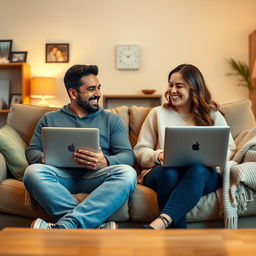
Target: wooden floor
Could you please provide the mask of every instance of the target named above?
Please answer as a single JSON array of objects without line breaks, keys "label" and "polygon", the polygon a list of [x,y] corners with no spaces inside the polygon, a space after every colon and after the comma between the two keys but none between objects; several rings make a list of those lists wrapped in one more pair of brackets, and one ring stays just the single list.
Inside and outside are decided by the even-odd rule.
[{"label": "wooden floor", "polygon": [[213,229],[175,230],[162,231],[130,229],[112,230],[37,230],[27,229],[9,228],[0,231],[0,255],[8,256],[13,255],[46,255],[59,255],[63,256],[70,255],[114,255],[118,256],[133,255],[149,255],[160,256],[164,255],[181,256],[187,255],[192,256],[220,256],[224,255],[241,256],[256,256],[256,229],[245,229],[235,230]]}]

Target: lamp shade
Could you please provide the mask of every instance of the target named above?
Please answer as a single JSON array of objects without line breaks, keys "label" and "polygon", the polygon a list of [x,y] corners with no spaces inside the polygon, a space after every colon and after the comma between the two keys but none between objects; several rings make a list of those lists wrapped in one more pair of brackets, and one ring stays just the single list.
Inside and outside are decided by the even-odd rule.
[{"label": "lamp shade", "polygon": [[31,81],[30,94],[31,98],[39,98],[42,100],[37,104],[41,105],[48,106],[48,104],[46,100],[48,98],[55,98],[56,92],[56,79],[51,77],[32,77]]},{"label": "lamp shade", "polygon": [[31,81],[30,94],[32,98],[41,98],[42,96],[45,98],[54,98],[56,95],[56,79],[51,77],[32,77]]}]

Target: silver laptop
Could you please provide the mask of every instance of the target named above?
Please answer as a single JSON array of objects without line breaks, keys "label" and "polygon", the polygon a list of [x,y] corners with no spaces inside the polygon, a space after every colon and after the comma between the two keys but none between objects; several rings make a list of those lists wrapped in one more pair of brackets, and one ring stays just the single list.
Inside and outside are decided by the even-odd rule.
[{"label": "silver laptop", "polygon": [[73,158],[73,153],[78,149],[83,148],[94,152],[98,152],[99,148],[99,130],[96,128],[77,128],[55,127],[43,127],[42,131],[43,153],[44,151],[45,164],[46,164],[58,167],[70,167],[81,168],[82,166],[77,163]]},{"label": "silver laptop", "polygon": [[226,126],[179,126],[175,127],[166,127],[165,131],[164,152],[164,156],[163,167],[176,167],[189,166],[195,164],[201,164],[208,167],[224,166],[226,163],[229,138],[230,131],[230,127]]}]

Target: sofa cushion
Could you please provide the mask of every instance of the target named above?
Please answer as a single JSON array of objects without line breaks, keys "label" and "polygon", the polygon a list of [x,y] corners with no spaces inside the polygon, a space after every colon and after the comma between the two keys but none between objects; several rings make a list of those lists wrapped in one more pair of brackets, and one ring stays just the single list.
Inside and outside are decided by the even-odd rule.
[{"label": "sofa cushion", "polygon": [[247,99],[244,100],[237,101],[230,103],[228,103],[220,105],[220,109],[224,116],[228,124],[231,128],[231,132],[233,137],[234,138],[242,132],[248,130],[256,126],[255,118],[251,109],[251,101]]},{"label": "sofa cushion", "polygon": [[[33,198],[27,193],[23,182],[13,179],[6,179],[0,183],[0,212],[23,216],[33,218],[37,218],[39,217],[47,221],[53,222],[53,220]],[[129,219],[128,206],[127,200],[112,216],[110,216],[108,220],[115,221],[126,221]],[[83,193],[73,195],[79,203],[83,201],[88,195],[88,194]]]},{"label": "sofa cushion", "polygon": [[20,136],[14,129],[7,125],[6,125],[0,129],[0,151],[5,158],[7,166],[10,171],[13,175],[15,177],[20,180],[22,180],[24,171],[25,169],[28,165],[28,163],[25,156],[25,150],[27,146]]},{"label": "sofa cushion", "polygon": [[[131,221],[137,221],[150,222],[154,219],[159,215],[159,210],[157,200],[157,196],[156,192],[149,188],[139,184],[137,184],[137,187],[132,196],[129,203],[129,212]],[[187,215],[187,222],[205,221],[222,219],[220,213],[218,201],[215,192],[214,192],[202,197],[198,203]]]},{"label": "sofa cushion", "polygon": [[200,198],[199,202],[197,204],[186,216],[187,222],[191,222],[204,221],[215,220],[222,219],[221,213],[219,207],[219,203],[216,194],[216,192],[213,192]]},{"label": "sofa cushion", "polygon": [[26,143],[29,144],[31,138],[33,134],[35,127],[37,124],[42,115],[47,112],[56,110],[56,108],[45,107],[21,104],[13,104],[8,115],[7,122],[8,125],[15,129]]},{"label": "sofa cushion", "polygon": [[145,107],[131,106],[129,110],[129,121],[130,135],[129,133],[130,141],[133,148],[136,145],[140,131],[142,125],[151,108],[147,107]]},{"label": "sofa cushion", "polygon": [[157,200],[157,195],[155,191],[150,188],[147,187],[140,184],[137,184],[137,186],[130,199],[129,204],[129,210],[130,220],[133,221],[137,221],[150,222],[154,219],[159,215],[159,210]]},{"label": "sofa cushion", "polygon": [[37,202],[30,197],[26,192],[23,182],[13,179],[6,179],[0,183],[0,192],[1,196],[0,199],[0,212],[8,213],[27,217],[35,218],[40,217],[48,221],[53,221],[53,219],[47,214],[46,214],[42,208],[38,206]]}]

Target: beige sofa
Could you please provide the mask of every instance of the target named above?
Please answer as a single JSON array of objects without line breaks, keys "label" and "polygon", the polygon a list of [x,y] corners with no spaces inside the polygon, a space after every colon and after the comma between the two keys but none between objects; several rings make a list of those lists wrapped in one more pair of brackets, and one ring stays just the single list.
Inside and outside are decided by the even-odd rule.
[{"label": "beige sofa", "polygon": [[[7,123],[8,127],[4,127],[0,129],[0,166],[0,228],[15,226],[20,226],[25,227],[30,225],[31,221],[35,218],[40,217],[51,222],[51,218],[26,192],[22,180],[21,175],[26,165],[24,161],[26,144],[28,144],[33,132],[35,126],[39,119],[45,112],[55,110],[51,108],[17,104],[12,107],[8,115]],[[121,222],[120,227],[139,227],[143,222],[147,223],[157,216],[159,212],[157,204],[156,192],[142,185],[138,185],[131,198],[109,219]],[[192,211],[187,215],[188,227],[193,228],[216,227],[223,227],[223,219],[220,213],[218,201],[215,192],[203,197]],[[224,114],[227,121],[231,129],[234,138],[242,131],[255,127],[255,120],[250,108],[252,103],[248,100],[244,100],[221,105],[221,110]],[[128,108],[127,106],[122,106],[117,108],[109,110],[120,116],[128,132],[132,146],[135,145],[142,123],[151,108],[133,106]],[[239,217],[239,227],[256,227],[256,200],[248,204],[248,210]],[[76,194],[75,196],[79,202],[85,198],[85,194]]]}]

